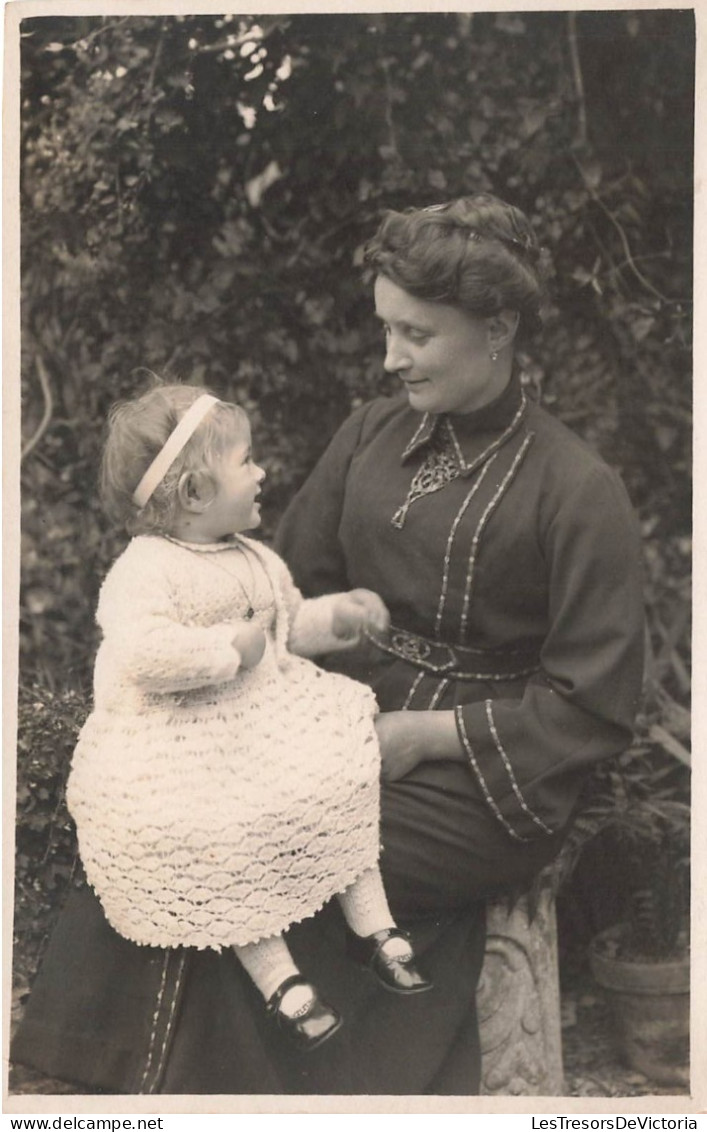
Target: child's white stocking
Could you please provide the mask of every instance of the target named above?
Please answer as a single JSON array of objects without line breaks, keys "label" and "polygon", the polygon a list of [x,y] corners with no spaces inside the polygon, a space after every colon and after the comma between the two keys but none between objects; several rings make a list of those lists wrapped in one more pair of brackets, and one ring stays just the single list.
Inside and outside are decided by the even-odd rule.
[{"label": "child's white stocking", "polygon": [[[274,936],[246,945],[234,946],[235,954],[267,1002],[285,979],[300,973],[292,958],[286,943],[281,936]],[[286,993],[283,999],[282,1007],[285,1013],[295,1013],[312,998],[311,989],[305,986],[301,987],[296,986]]]},{"label": "child's white stocking", "polygon": [[389,908],[379,869],[375,867],[365,872],[338,897],[343,913],[350,928],[358,935],[364,937],[387,928],[394,928],[396,925]]}]

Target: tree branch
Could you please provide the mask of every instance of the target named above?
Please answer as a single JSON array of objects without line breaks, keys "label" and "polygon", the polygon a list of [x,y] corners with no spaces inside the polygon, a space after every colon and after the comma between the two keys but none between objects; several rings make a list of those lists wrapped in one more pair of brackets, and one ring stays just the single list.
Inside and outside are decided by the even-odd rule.
[{"label": "tree branch", "polygon": [[44,409],[42,418],[38,427],[33,435],[21,451],[21,461],[25,459],[37,445],[50,423],[53,411],[53,400],[47,371],[41,355],[37,355],[36,366],[44,401]]},{"label": "tree branch", "polygon": [[157,69],[162,52],[166,25],[166,21],[164,18],[160,24],[158,38],[145,91],[145,99],[149,105],[151,101],[152,90],[153,90]]},{"label": "tree branch", "polygon": [[261,43],[265,40],[276,30],[288,22],[289,17],[273,19],[270,23],[259,24],[257,30],[249,29],[239,35],[229,34],[223,39],[211,44],[201,45],[194,49],[196,54],[209,54],[240,47],[249,42]]},{"label": "tree branch", "polygon": [[383,70],[385,82],[385,90],[384,117],[388,132],[388,144],[397,159],[400,160],[400,153],[396,126],[393,111],[393,90],[390,76],[389,63],[388,59],[381,59],[381,65]]},{"label": "tree branch", "polygon": [[73,48],[77,48],[84,45],[88,47],[96,38],[105,33],[118,28],[130,21],[134,17],[126,16],[112,23],[108,23],[68,45]]},{"label": "tree branch", "polygon": [[624,251],[625,261],[641,285],[654,295],[662,302],[668,305],[680,304],[689,300],[669,298],[660,291],[645,277],[636,264],[625,230],[590,183],[584,172],[581,164],[573,154],[573,158],[581,176],[584,186],[591,198],[600,208],[614,227],[618,234]]},{"label": "tree branch", "polygon": [[582,147],[586,146],[588,138],[587,131],[587,118],[585,94],[578,43],[577,30],[577,11],[569,11],[568,16],[568,36],[571,62],[578,109],[578,121],[577,144]]}]

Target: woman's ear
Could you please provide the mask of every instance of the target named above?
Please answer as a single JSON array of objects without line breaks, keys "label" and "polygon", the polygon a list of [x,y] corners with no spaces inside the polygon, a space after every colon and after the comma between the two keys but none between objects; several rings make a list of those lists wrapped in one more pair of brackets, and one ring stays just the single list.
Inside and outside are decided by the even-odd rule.
[{"label": "woman's ear", "polygon": [[177,494],[180,505],[186,511],[194,513],[203,513],[212,502],[214,495],[214,484],[208,473],[200,471],[184,473],[180,478],[177,487]]},{"label": "woman's ear", "polygon": [[519,326],[520,316],[518,311],[504,309],[491,317],[487,320],[489,339],[489,346],[491,351],[498,352],[513,343]]}]

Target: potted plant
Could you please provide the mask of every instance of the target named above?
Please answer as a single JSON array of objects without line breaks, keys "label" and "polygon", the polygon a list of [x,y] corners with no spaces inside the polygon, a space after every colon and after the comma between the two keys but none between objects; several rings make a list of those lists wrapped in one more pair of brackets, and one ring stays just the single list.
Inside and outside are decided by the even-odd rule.
[{"label": "potted plant", "polygon": [[589,950],[590,969],[597,984],[602,988],[613,1015],[617,1045],[625,1062],[659,1084],[686,1086],[689,1082],[689,805],[671,795],[674,789],[651,780],[661,776],[654,754],[640,749],[632,751],[613,782],[615,809],[603,824],[601,834],[617,862],[617,871],[630,881],[621,919],[598,933],[591,942]]},{"label": "potted plant", "polygon": [[620,757],[598,771],[560,860],[556,885],[565,887],[582,859],[586,875],[588,858],[596,877],[603,918],[612,920],[589,943],[589,964],[593,979],[601,987],[613,1015],[616,1043],[623,1061],[660,1085],[688,1086],[689,1016],[689,945],[690,757],[686,744],[689,733],[689,714],[655,677],[658,666],[653,662],[646,688],[645,704],[633,745]]}]

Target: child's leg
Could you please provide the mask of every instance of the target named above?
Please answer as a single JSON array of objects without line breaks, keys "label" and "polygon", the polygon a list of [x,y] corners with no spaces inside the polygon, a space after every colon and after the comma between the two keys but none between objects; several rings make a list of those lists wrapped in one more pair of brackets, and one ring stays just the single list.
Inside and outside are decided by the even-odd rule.
[{"label": "child's leg", "polygon": [[[251,944],[234,946],[234,952],[266,1001],[269,1012],[273,1017],[281,1033],[300,1050],[313,1049],[333,1035],[341,1027],[341,1019],[337,1012],[320,998],[315,988],[302,977],[282,936],[274,936]],[[287,982],[286,988],[279,989]]]},{"label": "child's leg", "polygon": [[[365,872],[338,897],[343,912],[348,925],[357,936],[366,937],[388,928],[395,928],[396,925],[389,908],[380,872],[376,866]],[[411,948],[404,938],[390,940],[386,945],[387,955],[397,955],[410,954]]]},{"label": "child's leg", "polygon": [[[274,936],[247,945],[235,946],[233,949],[246,971],[267,1002],[286,979],[300,974],[298,969],[282,936]],[[286,1014],[294,1015],[313,1000],[313,992],[310,985],[296,985],[286,992],[280,1005],[280,1010]]]},{"label": "child's leg", "polygon": [[373,867],[364,873],[338,897],[346,920],[353,933],[347,941],[348,949],[352,957],[367,966],[376,976],[386,989],[403,994],[413,994],[432,989],[433,985],[427,976],[418,969],[416,958],[408,934],[398,929],[390,911],[379,870]]}]

